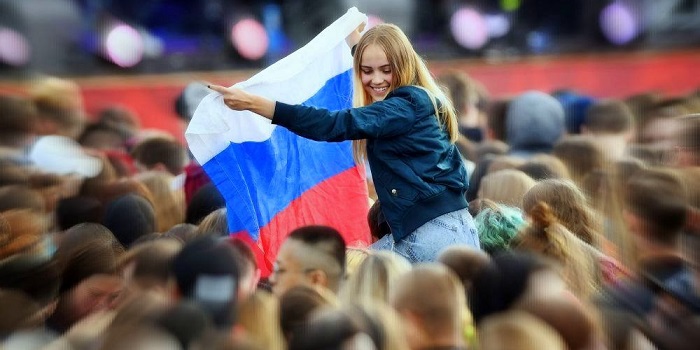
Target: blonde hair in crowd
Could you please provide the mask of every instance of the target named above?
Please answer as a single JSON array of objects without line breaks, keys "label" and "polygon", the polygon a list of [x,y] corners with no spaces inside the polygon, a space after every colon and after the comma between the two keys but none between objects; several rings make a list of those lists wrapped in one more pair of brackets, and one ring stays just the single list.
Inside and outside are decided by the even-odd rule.
[{"label": "blonde hair in crowd", "polygon": [[[372,103],[372,99],[363,88],[360,76],[360,67],[363,54],[366,48],[373,44],[377,45],[385,52],[393,74],[393,80],[389,88],[389,92],[403,86],[415,86],[420,87],[427,91],[431,99],[440,123],[448,134],[451,142],[455,143],[459,136],[457,118],[452,104],[443,91],[435,81],[422,58],[416,53],[407,37],[398,26],[391,24],[380,24],[369,29],[361,38],[356,47],[353,66],[355,72],[353,80],[354,88],[354,95],[353,106],[358,107],[366,106]],[[366,158],[366,140],[353,140],[353,153],[356,163],[362,163]]]}]

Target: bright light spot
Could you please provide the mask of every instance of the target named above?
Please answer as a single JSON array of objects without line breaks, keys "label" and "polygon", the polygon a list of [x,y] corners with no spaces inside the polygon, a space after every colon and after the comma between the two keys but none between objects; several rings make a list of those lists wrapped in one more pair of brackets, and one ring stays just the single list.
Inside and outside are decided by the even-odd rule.
[{"label": "bright light spot", "polygon": [[500,5],[503,10],[508,12],[512,12],[518,9],[521,5],[521,0],[500,0]]},{"label": "bright light spot", "polygon": [[603,9],[600,16],[600,23],[603,34],[611,43],[618,45],[623,45],[633,40],[639,33],[639,20],[630,6],[620,1],[615,1]]},{"label": "bright light spot", "polygon": [[487,42],[489,37],[486,23],[480,13],[471,8],[463,7],[455,12],[452,16],[450,22],[451,33],[458,44],[466,48],[474,50],[482,48]]},{"label": "bright light spot", "polygon": [[120,67],[131,67],[136,65],[142,60],[144,52],[144,44],[142,36],[133,28],[123,23],[112,28],[108,33],[105,40],[105,51],[108,59]]},{"label": "bright light spot", "polygon": [[19,67],[28,63],[31,55],[31,50],[28,42],[24,36],[18,32],[12,29],[4,27],[0,27],[0,62],[3,62],[11,66]]},{"label": "bright light spot", "polygon": [[487,28],[488,36],[491,38],[498,38],[503,36],[509,32],[511,28],[511,24],[508,18],[503,14],[494,14],[492,15],[484,15],[484,20]]},{"label": "bright light spot", "polygon": [[231,39],[232,43],[242,57],[249,60],[256,60],[265,56],[269,46],[269,42],[266,30],[260,22],[250,18],[239,20],[232,28],[231,33]]}]

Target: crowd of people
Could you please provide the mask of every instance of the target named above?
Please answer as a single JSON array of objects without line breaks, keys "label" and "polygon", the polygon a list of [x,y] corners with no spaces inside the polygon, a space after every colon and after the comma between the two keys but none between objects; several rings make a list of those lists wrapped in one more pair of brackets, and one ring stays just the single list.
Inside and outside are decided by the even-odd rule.
[{"label": "crowd of people", "polygon": [[[334,227],[308,225],[287,233],[270,276],[262,276],[250,243],[228,237],[225,202],[176,136],[140,128],[138,111],[116,106],[87,118],[78,84],[58,77],[38,81],[23,95],[0,95],[0,349],[426,349],[695,349],[700,338],[700,100],[698,91],[680,97],[651,92],[618,99],[588,96],[575,90],[533,91],[496,98],[463,71],[450,71],[435,77],[456,111],[455,139],[468,188],[463,196],[479,242],[451,243],[423,262],[391,250],[348,246]],[[382,200],[371,191],[373,204],[366,218],[374,242],[391,241],[396,213],[381,209]],[[184,120],[191,117],[192,96],[208,92],[196,83],[165,108],[176,106]],[[420,99],[416,91],[402,90],[411,99]],[[371,51],[361,40],[357,54]]]}]

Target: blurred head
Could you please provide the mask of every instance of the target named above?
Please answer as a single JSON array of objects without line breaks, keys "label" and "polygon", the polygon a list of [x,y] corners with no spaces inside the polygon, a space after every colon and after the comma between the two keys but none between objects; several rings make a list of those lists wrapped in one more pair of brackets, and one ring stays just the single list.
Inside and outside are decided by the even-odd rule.
[{"label": "blurred head", "polygon": [[468,298],[470,310],[477,326],[488,316],[508,310],[522,301],[535,297],[555,295],[565,292],[565,285],[556,269],[540,257],[530,253],[515,251],[508,251],[492,257],[491,262],[479,271],[473,281]]},{"label": "blurred head", "polygon": [[201,220],[196,231],[196,235],[212,235],[218,237],[225,237],[229,235],[230,231],[228,225],[227,212],[227,208],[223,207],[225,208],[220,208],[210,213]]},{"label": "blurred head", "polygon": [[184,192],[179,189],[173,189],[173,182],[174,178],[170,173],[159,171],[151,171],[138,174],[135,178],[146,186],[152,196],[154,213],[157,225],[155,231],[160,232],[164,232],[176,225],[184,222],[185,214]]},{"label": "blurred head", "polygon": [[539,182],[527,192],[523,198],[523,206],[525,213],[529,214],[534,207],[540,202],[546,203],[552,211],[557,220],[574,234],[585,242],[592,245],[597,246],[598,242],[597,231],[598,225],[595,215],[588,206],[584,195],[573,182],[564,180],[552,179],[548,179]]},{"label": "blurred head", "polygon": [[37,108],[39,119],[38,129],[40,134],[45,135],[57,135],[64,136],[76,140],[83,130],[86,120],[84,109],[83,100],[79,86],[72,81],[54,77],[49,77],[38,80],[31,88],[30,97]]},{"label": "blurred head", "polygon": [[117,270],[118,259],[123,252],[123,248],[109,230],[103,226],[98,224],[87,223],[74,226],[63,233],[57,250],[54,257],[61,269],[63,278],[59,290],[59,301],[55,311],[49,321],[53,328],[61,332],[66,330],[77,321],[95,312],[116,307],[123,287],[123,281]]},{"label": "blurred head", "polygon": [[675,137],[676,141],[675,160],[675,165],[682,167],[695,167],[700,166],[700,114],[691,114],[678,119],[679,127]]},{"label": "blurred head", "polygon": [[254,293],[241,303],[238,313],[238,324],[246,330],[252,340],[261,345],[264,349],[275,350],[283,350],[285,342],[279,321],[280,317],[280,311],[278,299],[264,291],[260,291]]},{"label": "blurred head", "polygon": [[4,146],[18,149],[22,149],[30,144],[36,132],[37,116],[37,112],[36,108],[31,101],[23,97],[0,94],[0,114],[3,118],[0,118],[0,146]]},{"label": "blurred head", "polygon": [[590,305],[586,305],[572,297],[563,295],[546,298],[538,298],[519,305],[518,309],[525,311],[543,321],[551,327],[562,337],[567,349],[590,349],[600,340],[599,327],[592,312],[593,307]]},{"label": "blurred head", "polygon": [[668,171],[652,169],[646,169],[635,172],[626,184],[625,212],[624,216],[629,230],[637,238],[643,238],[655,243],[670,246],[675,245],[678,237],[685,224],[689,207],[685,189],[682,183],[675,175]]},{"label": "blurred head", "polygon": [[480,349],[487,350],[519,349],[524,350],[537,350],[541,349],[562,350],[568,349],[562,338],[555,329],[550,326],[545,322],[532,315],[523,311],[511,311],[487,317],[479,326],[478,330]]},{"label": "blurred head", "polygon": [[103,219],[103,224],[113,232],[115,236],[123,246],[128,247],[140,237],[153,233],[156,229],[156,219],[153,207],[150,202],[141,196],[134,194],[128,194],[117,198],[109,203],[106,207]]},{"label": "blurred head", "polygon": [[154,291],[162,293],[165,297],[171,297],[174,284],[174,278],[171,272],[170,266],[175,256],[182,247],[182,243],[174,239],[162,238],[157,240],[141,243],[135,246],[122,256],[119,262],[120,268],[129,288],[134,292],[149,291]]},{"label": "blurred head", "polygon": [[586,114],[585,125],[583,128],[585,131],[594,135],[622,135],[627,137],[631,137],[634,129],[634,116],[628,105],[621,101],[617,100],[602,100],[594,103],[588,110]]},{"label": "blurred head", "polygon": [[510,249],[511,240],[516,236],[518,232],[526,223],[522,210],[516,208],[498,204],[489,200],[483,200],[481,203],[481,209],[475,217],[475,222],[479,238],[480,245],[484,251],[491,255]]},{"label": "blurred head", "polygon": [[595,142],[592,138],[584,136],[567,136],[555,144],[552,154],[558,158],[565,164],[570,174],[573,181],[578,184],[582,184],[585,177],[594,171],[603,169],[605,164],[605,158],[603,150]]},{"label": "blurred head", "polygon": [[479,190],[479,197],[482,199],[488,199],[496,203],[517,208],[522,208],[522,198],[536,183],[534,180],[521,171],[507,169],[491,173],[487,175],[482,179]]},{"label": "blurred head", "polygon": [[472,281],[480,269],[487,265],[490,261],[490,257],[482,251],[469,246],[451,246],[442,251],[438,257],[438,261],[446,266],[452,271],[453,271],[460,280],[466,291],[468,291],[471,286]]},{"label": "blurred head", "polygon": [[238,255],[241,267],[239,290],[239,297],[243,300],[254,293],[257,289],[258,284],[261,276],[261,271],[258,265],[256,257],[251,247],[244,240],[232,236],[232,238],[227,241]]},{"label": "blurred head", "polygon": [[288,341],[298,332],[303,331],[301,328],[313,311],[321,307],[337,305],[337,300],[329,293],[323,293],[323,291],[307,285],[297,285],[288,289],[279,297],[280,303],[280,323],[283,334]]},{"label": "blurred head", "polygon": [[[400,277],[390,297],[391,303],[403,319],[409,345],[413,349],[436,345],[437,341],[446,339],[457,341],[462,338],[464,314],[466,302],[463,287],[454,273],[442,264],[432,263],[417,266]],[[462,345],[458,342],[449,345]]]},{"label": "blurred head", "polygon": [[345,274],[345,260],[346,248],[344,240],[338,231],[328,226],[303,226],[292,231],[281,246],[275,261],[275,266],[270,279],[273,293],[278,296],[282,295],[287,289],[300,284],[314,285],[326,288],[336,294],[339,290],[340,284]]},{"label": "blurred head", "polygon": [[396,285],[398,278],[403,274],[411,270],[411,264],[403,257],[390,251],[371,251],[353,274],[349,278],[343,286],[341,294],[344,300],[360,304],[366,304],[376,301],[388,302],[388,297]]},{"label": "blurred head", "polygon": [[566,164],[559,158],[551,154],[538,154],[526,160],[523,164],[519,165],[516,169],[522,171],[536,181],[547,179],[570,179],[571,177]]},{"label": "blurred head", "polygon": [[223,328],[231,327],[235,321],[235,315],[238,302],[238,291],[240,280],[240,261],[232,247],[227,242],[221,241],[209,236],[205,236],[188,242],[175,257],[171,266],[173,272],[176,278],[178,295],[187,300],[192,301],[204,309],[218,327]]},{"label": "blurred head", "polygon": [[537,153],[549,153],[556,142],[565,133],[564,110],[560,103],[551,95],[538,91],[529,91],[520,95],[509,103],[506,119],[506,132],[507,142],[510,146],[510,155],[526,158]]},{"label": "blurred head", "polygon": [[139,142],[134,148],[131,153],[137,167],[143,170],[152,170],[165,171],[175,176],[180,175],[183,171],[188,161],[187,153],[184,146],[174,139],[162,137],[152,137]]},{"label": "blurred head", "polygon": [[595,266],[590,251],[584,243],[563,226],[558,223],[556,218],[547,204],[540,202],[527,213],[530,219],[529,225],[522,229],[511,244],[514,249],[526,251],[546,257],[560,264],[563,278],[567,284],[569,290],[582,299],[588,298],[595,290],[597,286],[595,275]]}]

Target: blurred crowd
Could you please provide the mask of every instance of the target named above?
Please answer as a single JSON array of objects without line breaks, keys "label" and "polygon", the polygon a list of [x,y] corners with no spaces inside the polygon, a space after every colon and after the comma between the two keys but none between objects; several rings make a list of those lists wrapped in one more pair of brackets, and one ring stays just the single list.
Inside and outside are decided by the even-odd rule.
[{"label": "blurred crowd", "polygon": [[[461,137],[458,144],[470,178],[469,209],[476,221],[482,250],[453,245],[434,262],[413,265],[394,253],[347,246],[337,229],[325,226],[304,226],[287,233],[270,276],[263,276],[249,243],[229,236],[224,200],[176,135],[140,128],[139,113],[121,105],[87,116],[78,83],[54,77],[38,80],[22,95],[0,95],[0,349],[485,349],[696,349],[700,334],[700,90],[679,97],[650,92],[618,99],[589,96],[576,90],[532,91],[501,98],[490,97],[484,86],[461,71],[447,71],[437,77],[450,94],[459,115]],[[163,108],[175,108],[186,123],[206,91],[206,86],[193,82]],[[371,176],[368,183],[372,206],[366,217],[374,241],[390,232],[372,190]]]}]

